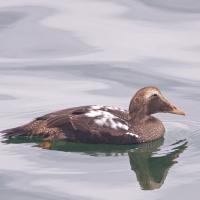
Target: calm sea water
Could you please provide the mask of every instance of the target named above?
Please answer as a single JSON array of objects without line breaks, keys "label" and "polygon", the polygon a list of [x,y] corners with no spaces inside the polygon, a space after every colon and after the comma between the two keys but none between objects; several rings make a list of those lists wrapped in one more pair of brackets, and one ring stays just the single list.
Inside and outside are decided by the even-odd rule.
[{"label": "calm sea water", "polygon": [[157,115],[165,124],[167,131],[164,139],[149,144],[126,146],[104,145],[91,145],[67,143],[62,142],[54,143],[51,150],[40,149],[37,145],[37,141],[14,140],[8,141],[1,137],[0,141],[0,199],[31,200],[77,199],[90,200],[130,199],[139,200],[148,198],[153,200],[178,199],[198,199],[200,182],[200,108],[199,104],[200,96],[200,2],[196,0],[85,0],[7,0],[0,3],[0,130],[21,125],[40,115],[63,108],[81,105],[94,104],[114,105],[127,108],[131,97],[137,89],[149,85],[154,85],[159,87],[167,98],[180,107],[187,113],[186,117],[164,114]]}]

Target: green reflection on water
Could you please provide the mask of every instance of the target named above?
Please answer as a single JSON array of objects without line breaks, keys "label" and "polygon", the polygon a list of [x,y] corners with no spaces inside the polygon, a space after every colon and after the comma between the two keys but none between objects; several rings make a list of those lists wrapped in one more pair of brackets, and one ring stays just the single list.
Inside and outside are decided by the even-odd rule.
[{"label": "green reflection on water", "polygon": [[147,190],[151,190],[160,188],[163,184],[167,176],[169,169],[177,162],[176,158],[187,148],[187,143],[188,143],[186,139],[177,141],[177,142],[167,146],[167,150],[163,151],[162,146],[164,143],[164,138],[148,143],[131,145],[121,145],[91,144],[75,143],[64,141],[55,141],[51,142],[47,141],[43,141],[43,138],[30,138],[19,136],[20,137],[8,138],[3,143],[37,143],[34,146],[51,150],[55,150],[67,152],[76,152],[93,156],[113,156],[128,155],[131,168],[135,173],[138,181],[142,189]]},{"label": "green reflection on water", "polygon": [[163,184],[167,176],[169,170],[176,162],[177,164],[176,158],[178,158],[181,153],[187,148],[187,140],[180,140],[173,144],[169,146],[168,147],[167,151],[162,153],[159,153],[161,145],[165,142],[161,139],[156,141],[139,145],[138,148],[133,149],[128,152],[131,168],[136,174],[137,179],[142,189],[147,190],[151,190],[160,188]]}]

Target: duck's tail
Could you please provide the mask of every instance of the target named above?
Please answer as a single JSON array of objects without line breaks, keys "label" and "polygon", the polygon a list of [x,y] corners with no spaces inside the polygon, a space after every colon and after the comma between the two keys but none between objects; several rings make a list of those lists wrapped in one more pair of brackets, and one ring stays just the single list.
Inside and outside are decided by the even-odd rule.
[{"label": "duck's tail", "polygon": [[0,132],[1,133],[6,137],[12,137],[19,136],[23,136],[27,135],[27,133],[24,127],[22,126],[20,126],[15,128],[9,129],[8,129],[1,131]]}]

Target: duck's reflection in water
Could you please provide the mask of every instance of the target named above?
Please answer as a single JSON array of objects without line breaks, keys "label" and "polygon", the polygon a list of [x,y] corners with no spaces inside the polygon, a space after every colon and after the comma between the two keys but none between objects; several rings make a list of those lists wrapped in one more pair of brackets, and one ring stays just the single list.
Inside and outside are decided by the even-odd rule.
[{"label": "duck's reflection in water", "polygon": [[162,139],[149,143],[145,143],[140,145],[139,144],[137,148],[129,150],[128,152],[131,168],[136,174],[137,179],[142,189],[147,190],[151,190],[160,188],[163,184],[167,176],[169,170],[176,162],[177,164],[176,158],[178,158],[181,153],[187,148],[187,140],[180,140],[175,143],[171,145],[166,149],[160,149],[160,148],[164,141],[164,139]]},{"label": "duck's reflection in water", "polygon": [[95,156],[117,156],[124,155],[124,156],[128,154],[131,168],[136,174],[137,179],[142,189],[147,190],[151,190],[160,188],[163,184],[165,180],[169,170],[177,162],[176,160],[179,156],[187,147],[187,143],[188,143],[186,139],[177,141],[177,142],[167,146],[167,148],[163,147],[164,139],[162,138],[154,142],[134,145],[112,145],[88,144],[74,143],[63,141],[56,141],[52,142],[48,141],[43,141],[39,138],[16,137],[14,138],[8,138],[3,142],[8,143],[38,143],[35,146],[42,148],[51,150],[55,150],[69,152],[75,152],[88,155]]}]

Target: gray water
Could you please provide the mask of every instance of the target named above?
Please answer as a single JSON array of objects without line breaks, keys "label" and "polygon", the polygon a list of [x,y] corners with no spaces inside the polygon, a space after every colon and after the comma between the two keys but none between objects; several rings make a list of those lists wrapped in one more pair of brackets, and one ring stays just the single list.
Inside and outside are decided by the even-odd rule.
[{"label": "gray water", "polygon": [[164,114],[156,114],[164,123],[167,130],[164,140],[160,140],[149,144],[128,146],[90,145],[67,143],[54,144],[53,150],[46,150],[38,147],[36,141],[7,141],[1,136],[0,149],[0,199],[31,200],[78,199],[89,200],[132,199],[136,200],[147,199],[198,199],[200,182],[200,108],[199,104],[200,96],[200,2],[196,0],[106,0],[42,0],[7,0],[1,2],[0,7],[0,130],[17,126],[28,122],[34,118],[43,114],[68,107],[91,104],[112,105],[127,108],[131,97],[139,88],[149,85],[154,85],[160,88],[164,95],[172,102],[180,107],[187,113],[186,117]]}]

